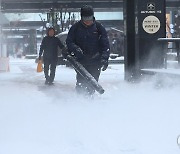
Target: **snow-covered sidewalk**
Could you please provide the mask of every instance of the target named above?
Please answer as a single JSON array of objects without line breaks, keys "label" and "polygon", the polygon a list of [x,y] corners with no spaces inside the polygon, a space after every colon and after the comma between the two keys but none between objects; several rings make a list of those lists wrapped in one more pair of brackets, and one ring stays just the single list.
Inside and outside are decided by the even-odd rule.
[{"label": "snow-covered sidewalk", "polygon": [[157,79],[157,77],[150,78],[140,83],[131,84],[124,81],[123,65],[118,64],[110,65],[106,71],[102,73],[99,81],[106,91],[103,95],[96,94],[93,100],[76,94],[74,89],[75,83],[75,70],[64,66],[58,66],[54,86],[44,86],[44,73],[36,73],[36,65],[34,60],[18,59],[11,59],[10,64],[10,72],[0,73],[0,154],[179,154],[180,150],[176,143],[177,137],[180,133],[180,105],[179,96],[180,86],[177,79],[172,81],[171,79]]}]

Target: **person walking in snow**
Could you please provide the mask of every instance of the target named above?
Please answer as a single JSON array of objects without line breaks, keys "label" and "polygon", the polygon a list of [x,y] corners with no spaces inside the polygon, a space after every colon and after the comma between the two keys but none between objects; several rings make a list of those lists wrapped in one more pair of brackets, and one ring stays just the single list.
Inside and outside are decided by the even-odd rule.
[{"label": "person walking in snow", "polygon": [[[76,57],[77,61],[81,63],[90,74],[98,81],[100,75],[101,69],[104,71],[106,70],[108,66],[108,62],[110,51],[109,41],[108,38],[107,33],[105,29],[102,25],[102,24],[96,21],[94,16],[94,12],[92,6],[88,5],[84,5],[81,9],[81,20],[74,24],[70,29],[67,36],[66,43],[68,50],[69,53],[74,55]],[[81,75],[77,72],[76,81],[77,79],[76,85],[76,89],[78,93],[84,92],[90,94],[90,95],[94,94],[95,91],[87,85],[87,84]]]},{"label": "person walking in snow", "polygon": [[60,40],[55,35],[55,29],[53,28],[49,28],[47,31],[47,36],[44,37],[41,44],[40,49],[39,56],[39,60],[41,60],[42,53],[43,55],[44,69],[45,79],[46,77],[45,84],[47,84],[52,85],[54,80],[55,76],[56,67],[58,59],[58,48],[59,46],[61,50],[62,48],[63,50],[64,46]]}]

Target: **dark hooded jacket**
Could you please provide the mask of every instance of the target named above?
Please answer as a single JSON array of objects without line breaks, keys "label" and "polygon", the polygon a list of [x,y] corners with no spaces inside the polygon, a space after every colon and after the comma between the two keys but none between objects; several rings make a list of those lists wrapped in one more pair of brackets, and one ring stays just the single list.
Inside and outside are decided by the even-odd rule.
[{"label": "dark hooded jacket", "polygon": [[41,44],[40,49],[39,55],[40,57],[43,53],[43,59],[52,59],[57,60],[58,58],[58,47],[62,48],[60,49],[64,48],[64,46],[59,39],[60,38],[58,38],[54,36],[52,37],[48,36],[48,32],[47,31],[47,36],[44,37]]},{"label": "dark hooded jacket", "polygon": [[87,26],[81,21],[80,21],[76,23],[70,28],[66,41],[67,46],[70,53],[74,53],[75,57],[77,55],[79,55],[75,52],[77,52],[77,48],[81,48],[81,49],[83,52],[83,56],[79,58],[78,56],[77,57],[79,62],[80,62],[83,64],[91,65],[95,65],[98,63],[100,63],[101,59],[103,59],[108,60],[109,56],[109,42],[105,28],[99,23],[94,20],[94,22],[92,25],[88,26]]}]

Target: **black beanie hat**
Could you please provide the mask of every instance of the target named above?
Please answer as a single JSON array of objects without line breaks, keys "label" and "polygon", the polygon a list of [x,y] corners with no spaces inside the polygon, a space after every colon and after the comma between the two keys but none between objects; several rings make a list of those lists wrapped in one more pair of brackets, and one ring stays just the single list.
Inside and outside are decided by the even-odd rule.
[{"label": "black beanie hat", "polygon": [[94,13],[93,9],[91,5],[84,5],[81,9],[81,16],[82,20],[93,20],[94,14]]}]

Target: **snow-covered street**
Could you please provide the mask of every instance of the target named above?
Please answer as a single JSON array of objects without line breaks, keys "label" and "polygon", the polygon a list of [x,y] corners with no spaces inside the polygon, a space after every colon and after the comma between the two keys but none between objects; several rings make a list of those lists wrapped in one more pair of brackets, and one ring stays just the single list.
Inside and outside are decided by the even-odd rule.
[{"label": "snow-covered street", "polygon": [[33,60],[21,59],[10,59],[10,72],[0,72],[0,154],[180,154],[180,149],[177,144],[177,138],[180,133],[180,79],[172,79],[164,77],[163,79],[156,77],[149,78],[140,83],[128,83],[124,81],[124,73],[122,64],[115,64],[109,65],[107,71],[103,72],[100,77],[100,83],[106,91],[102,96],[96,93],[93,99],[87,98],[76,94],[75,89],[75,71],[71,68],[60,66],[57,67],[55,82],[55,86],[44,86],[44,74],[35,72],[37,64]]}]

